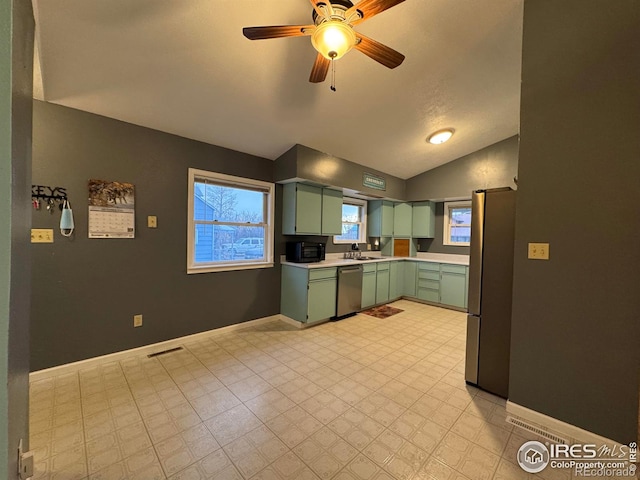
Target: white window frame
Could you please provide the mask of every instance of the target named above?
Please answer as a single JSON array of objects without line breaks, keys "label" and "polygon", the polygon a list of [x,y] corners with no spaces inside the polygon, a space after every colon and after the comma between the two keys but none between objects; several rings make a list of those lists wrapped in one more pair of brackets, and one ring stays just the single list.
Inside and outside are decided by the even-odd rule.
[{"label": "white window frame", "polygon": [[349,197],[343,197],[343,204],[353,205],[361,207],[361,217],[359,222],[340,222],[343,223],[351,223],[360,225],[359,231],[360,235],[357,241],[338,239],[339,236],[333,236],[333,244],[367,243],[367,201],[365,200]]},{"label": "white window frame", "polygon": [[[446,202],[444,204],[444,212],[443,235],[443,245],[452,246],[470,246],[470,242],[457,242],[451,241],[451,228],[450,213],[451,209],[456,208],[471,208],[471,200],[464,200],[466,201]],[[467,226],[465,225],[456,225],[459,226]],[[470,227],[470,223],[468,226]]]},{"label": "white window frame", "polygon": [[[273,183],[202,170],[188,168],[188,211],[187,234],[187,273],[192,274],[274,267],[274,231],[275,187]],[[203,222],[194,220],[194,186],[197,179],[203,179],[235,188],[256,189],[264,190],[267,195],[264,207],[265,211],[265,222],[259,225],[264,227],[265,232],[264,245],[264,259],[247,259],[210,262],[195,264],[195,224]],[[216,221],[208,221],[205,223],[216,224]],[[219,222],[225,224],[229,222]]]}]

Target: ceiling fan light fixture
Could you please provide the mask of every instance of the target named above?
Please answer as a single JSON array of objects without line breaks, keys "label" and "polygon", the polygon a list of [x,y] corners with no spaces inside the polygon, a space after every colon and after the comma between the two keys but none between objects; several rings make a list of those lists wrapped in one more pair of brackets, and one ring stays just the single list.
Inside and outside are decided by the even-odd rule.
[{"label": "ceiling fan light fixture", "polygon": [[350,50],[356,43],[357,39],[354,31],[352,27],[344,22],[331,20],[322,23],[317,26],[311,38],[312,45],[321,55],[330,60],[335,60],[340,58]]},{"label": "ceiling fan light fixture", "polygon": [[428,137],[428,142],[432,144],[437,145],[444,143],[449,140],[453,136],[454,130],[450,128],[446,128],[448,129],[443,129],[435,132]]}]

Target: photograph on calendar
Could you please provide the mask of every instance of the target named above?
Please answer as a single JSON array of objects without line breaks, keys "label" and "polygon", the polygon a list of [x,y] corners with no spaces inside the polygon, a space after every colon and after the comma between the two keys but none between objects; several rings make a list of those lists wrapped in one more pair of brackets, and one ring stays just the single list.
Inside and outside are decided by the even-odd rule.
[{"label": "photograph on calendar", "polygon": [[88,183],[89,197],[89,211],[88,232],[89,238],[135,238],[135,187],[131,183],[90,179]]}]

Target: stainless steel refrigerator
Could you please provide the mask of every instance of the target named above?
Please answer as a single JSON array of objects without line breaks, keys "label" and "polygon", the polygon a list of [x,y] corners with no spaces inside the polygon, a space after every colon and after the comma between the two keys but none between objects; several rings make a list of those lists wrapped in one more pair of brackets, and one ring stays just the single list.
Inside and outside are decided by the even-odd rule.
[{"label": "stainless steel refrigerator", "polygon": [[508,394],[511,324],[512,290],[516,192],[508,188],[481,190],[472,193],[472,208],[468,298],[467,337],[465,373],[466,382],[507,399]]}]

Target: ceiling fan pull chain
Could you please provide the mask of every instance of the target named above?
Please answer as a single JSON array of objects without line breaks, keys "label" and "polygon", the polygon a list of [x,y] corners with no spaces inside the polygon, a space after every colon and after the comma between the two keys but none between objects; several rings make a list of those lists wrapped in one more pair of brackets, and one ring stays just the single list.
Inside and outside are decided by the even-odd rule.
[{"label": "ceiling fan pull chain", "polygon": [[335,59],[333,59],[331,60],[332,70],[332,77],[330,89],[334,92],[336,91],[335,82]]}]

